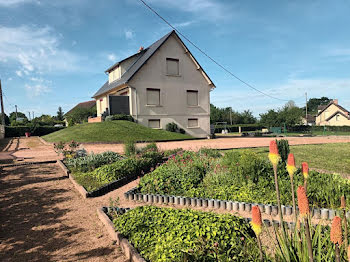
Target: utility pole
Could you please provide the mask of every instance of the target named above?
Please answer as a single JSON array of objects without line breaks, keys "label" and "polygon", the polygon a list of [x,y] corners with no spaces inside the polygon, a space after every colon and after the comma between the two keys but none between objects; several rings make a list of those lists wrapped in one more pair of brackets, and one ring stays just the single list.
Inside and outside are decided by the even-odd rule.
[{"label": "utility pole", "polygon": [[17,112],[17,105],[15,105],[15,109],[16,121],[17,123],[17,117],[18,119]]},{"label": "utility pole", "polygon": [[1,78],[0,80],[0,96],[1,108],[2,118],[1,122],[4,127],[5,125],[5,114],[4,110],[3,97],[1,83]]},{"label": "utility pole", "polygon": [[29,116],[29,120],[31,120],[30,116],[31,117],[30,115],[30,111],[28,111]]},{"label": "utility pole", "polygon": [[232,107],[230,107],[230,123],[232,126]]},{"label": "utility pole", "polygon": [[32,119],[34,119],[34,111],[32,111]]},{"label": "utility pole", "polygon": [[306,104],[306,125],[308,125],[308,118],[307,115],[308,117],[308,112],[307,101],[308,103],[307,98],[307,92],[305,92]]}]

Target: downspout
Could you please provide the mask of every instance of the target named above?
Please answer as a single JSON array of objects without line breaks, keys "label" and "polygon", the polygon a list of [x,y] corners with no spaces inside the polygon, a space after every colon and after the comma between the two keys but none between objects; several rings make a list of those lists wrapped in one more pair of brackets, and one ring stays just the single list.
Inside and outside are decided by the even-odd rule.
[{"label": "downspout", "polygon": [[136,108],[135,117],[136,115],[135,119],[137,123],[138,121],[138,110],[137,95],[137,90],[136,88],[131,86],[130,84],[129,86],[130,88],[135,90],[135,110]]}]

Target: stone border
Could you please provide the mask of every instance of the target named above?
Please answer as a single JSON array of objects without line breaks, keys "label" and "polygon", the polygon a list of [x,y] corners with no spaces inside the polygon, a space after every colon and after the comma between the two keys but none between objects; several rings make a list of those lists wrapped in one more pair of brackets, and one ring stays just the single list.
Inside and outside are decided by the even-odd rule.
[{"label": "stone border", "polygon": [[66,175],[68,178],[70,173],[70,172],[69,170],[61,160],[57,160],[57,163],[60,168],[61,168]]},{"label": "stone border", "polygon": [[123,236],[121,233],[115,231],[114,226],[112,222],[106,213],[106,207],[101,207],[103,208],[97,208],[97,213],[100,220],[105,226],[106,229],[112,240],[116,241],[116,244],[120,246],[127,260],[133,262],[146,262],[146,260],[141,257],[141,256],[129,241],[125,238]]},{"label": "stone border", "polygon": [[[278,206],[274,205],[270,205],[253,203],[248,203],[235,201],[231,201],[212,199],[193,198],[180,196],[169,195],[151,194],[143,194],[138,192],[138,188],[136,187],[124,193],[125,198],[129,200],[142,201],[149,204],[171,204],[186,207],[198,207],[218,209],[230,211],[243,211],[250,212],[253,205],[258,205],[261,212],[266,214],[275,216],[278,215]],[[323,208],[312,208],[311,213],[313,219],[332,220],[336,215],[340,215],[340,210],[329,209]],[[293,215],[293,208],[290,206],[286,206],[282,205],[282,209],[283,215],[288,216]],[[350,210],[346,214],[346,218],[350,219]]]},{"label": "stone border", "polygon": [[40,141],[45,145],[50,145],[51,147],[52,143],[50,143],[44,140],[41,136],[37,136]]},{"label": "stone border", "polygon": [[96,197],[101,196],[105,194],[121,187],[136,179],[139,176],[135,175],[130,177],[125,177],[118,180],[113,181],[93,191],[89,192],[81,185],[76,181],[65,164],[61,160],[57,160],[57,164],[71,181],[80,194],[85,198]]}]

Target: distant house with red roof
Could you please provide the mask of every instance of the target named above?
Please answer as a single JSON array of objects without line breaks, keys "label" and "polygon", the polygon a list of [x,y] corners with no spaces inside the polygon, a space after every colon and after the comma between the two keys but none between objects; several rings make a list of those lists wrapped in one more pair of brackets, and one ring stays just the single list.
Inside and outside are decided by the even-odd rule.
[{"label": "distant house with red roof", "polygon": [[316,125],[323,126],[350,126],[350,112],[346,109],[338,104],[338,99],[333,99],[330,103],[326,105],[322,105],[318,107],[318,112],[316,118]]}]

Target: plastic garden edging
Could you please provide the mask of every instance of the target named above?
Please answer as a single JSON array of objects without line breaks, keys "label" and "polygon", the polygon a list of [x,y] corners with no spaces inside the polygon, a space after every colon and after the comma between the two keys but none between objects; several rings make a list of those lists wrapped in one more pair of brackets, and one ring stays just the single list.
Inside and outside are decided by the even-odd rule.
[{"label": "plastic garden edging", "polygon": [[[141,201],[152,204],[170,204],[182,206],[187,207],[191,206],[194,207],[200,207],[226,210],[235,212],[239,211],[243,211],[250,212],[253,205],[258,205],[261,212],[266,214],[275,216],[278,215],[278,206],[274,205],[264,204],[248,203],[235,201],[231,201],[211,199],[194,198],[179,196],[170,195],[150,194],[143,194],[138,192],[138,188],[136,187],[124,193],[125,198],[129,200]],[[312,217],[316,219],[331,220],[340,211],[336,210],[323,208],[312,208],[311,213]],[[282,209],[283,215],[289,216],[293,215],[293,208],[290,206],[286,206],[282,205]],[[346,217],[350,219],[350,211],[346,212]],[[280,222],[272,220],[272,223],[278,223]]]}]

